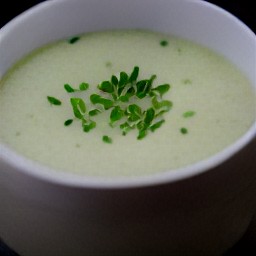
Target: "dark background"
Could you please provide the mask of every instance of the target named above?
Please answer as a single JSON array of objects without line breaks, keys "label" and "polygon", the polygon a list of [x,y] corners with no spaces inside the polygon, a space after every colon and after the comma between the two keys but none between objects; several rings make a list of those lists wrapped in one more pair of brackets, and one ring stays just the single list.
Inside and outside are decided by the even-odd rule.
[{"label": "dark background", "polygon": [[[249,0],[209,0],[207,1],[217,5],[225,9],[235,15],[254,31],[256,34],[256,10],[254,6],[255,1]],[[14,17],[30,7],[34,5],[44,1],[36,0],[21,0],[11,1],[13,0],[5,1],[1,0],[0,7],[0,27],[1,27],[10,20]]]},{"label": "dark background", "polygon": [[[256,33],[256,8],[254,7],[255,1],[243,0],[209,0],[207,1],[217,5],[225,9],[237,17]],[[0,7],[0,27],[4,26],[4,25],[14,17],[21,13],[32,6],[43,1],[37,0],[27,0],[5,1],[1,0]],[[244,239],[238,243],[235,247],[225,254],[225,256],[242,255],[256,255],[256,241],[254,241],[254,244]],[[1,242],[1,238],[0,239],[0,256],[15,256],[17,255]],[[0,235],[1,236],[1,230]]]}]

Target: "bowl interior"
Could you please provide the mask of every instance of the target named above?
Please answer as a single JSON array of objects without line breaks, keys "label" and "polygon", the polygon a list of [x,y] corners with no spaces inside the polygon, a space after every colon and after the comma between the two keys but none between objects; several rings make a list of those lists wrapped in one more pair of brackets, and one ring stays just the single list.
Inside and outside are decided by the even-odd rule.
[{"label": "bowl interior", "polygon": [[2,29],[0,36],[1,49],[0,54],[1,59],[0,74],[1,76],[11,64],[25,54],[36,48],[53,41],[74,35],[86,32],[110,29],[131,28],[137,28],[153,30],[179,36],[188,39],[206,46],[224,55],[240,68],[248,77],[254,81],[255,77],[254,70],[256,59],[251,55],[255,50],[255,35],[241,22],[233,16],[225,11],[213,5],[203,1],[189,0],[161,0],[157,1],[151,0],[130,1],[110,0],[101,1],[99,0],[75,0],[71,1],[65,0],[47,1],[29,10],[14,20]]},{"label": "bowl interior", "polygon": [[[29,10],[6,25],[0,32],[0,77],[4,74],[10,66],[23,56],[32,50],[50,42],[82,33],[101,30],[126,28],[147,29],[175,35],[193,41],[210,48],[226,57],[245,73],[256,87],[256,76],[255,72],[256,60],[252,53],[256,51],[256,41],[254,33],[235,17],[223,10],[207,2],[194,0],[139,0],[122,1],[118,0],[59,0],[57,1],[47,1]],[[190,176],[219,164],[247,144],[255,135],[255,125],[238,141],[218,155],[189,167],[159,176],[159,181],[166,180],[167,176],[169,181],[179,179]],[[3,149],[6,158],[10,163],[19,157],[19,168],[28,169],[35,169],[35,165],[26,161],[7,149]],[[62,181],[81,183],[80,178],[63,178]],[[54,178],[51,173],[46,175],[38,174],[41,176],[59,180],[60,176]],[[145,178],[145,182],[156,182],[157,178]],[[37,169],[42,168],[37,165]]]}]

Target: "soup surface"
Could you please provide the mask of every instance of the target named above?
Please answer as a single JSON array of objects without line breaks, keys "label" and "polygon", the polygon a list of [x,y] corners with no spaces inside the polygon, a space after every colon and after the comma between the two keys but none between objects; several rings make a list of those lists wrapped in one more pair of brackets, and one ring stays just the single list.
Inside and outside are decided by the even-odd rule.
[{"label": "soup surface", "polygon": [[[90,176],[104,176],[109,177],[146,175],[179,168],[203,160],[221,151],[245,133],[255,120],[255,94],[249,81],[240,71],[225,59],[210,50],[183,39],[147,31],[128,30],[130,31],[110,31],[86,34],[80,37],[64,40],[44,47],[33,52],[15,65],[2,79],[0,85],[0,117],[1,123],[0,140],[25,156],[61,171]],[[137,140],[137,130],[132,130],[124,137],[117,124],[113,129],[106,118],[108,112],[95,116],[97,126],[88,133],[81,130],[81,122],[75,118],[70,102],[70,97],[83,97],[88,107],[92,107],[87,96],[96,92],[98,84],[124,71],[130,74],[135,65],[140,68],[139,79],[144,79],[156,75],[154,86],[170,84],[170,90],[162,97],[173,103],[172,109],[163,115],[165,121],[160,128],[148,134],[145,138]],[[67,93],[63,87],[66,83],[77,89],[83,81],[91,86],[84,92]],[[54,96],[63,103],[59,106],[52,105],[47,101],[47,96]],[[106,134],[113,142],[107,143],[101,139]],[[65,126],[64,122],[69,119],[74,119],[72,124]]]}]

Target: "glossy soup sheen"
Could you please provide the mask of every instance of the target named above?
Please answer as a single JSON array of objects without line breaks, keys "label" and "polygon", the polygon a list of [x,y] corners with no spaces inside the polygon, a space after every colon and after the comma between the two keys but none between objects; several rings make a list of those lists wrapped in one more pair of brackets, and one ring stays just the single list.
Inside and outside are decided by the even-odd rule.
[{"label": "glossy soup sheen", "polygon": [[[27,157],[58,170],[89,176],[105,176],[109,177],[146,175],[180,168],[207,158],[219,152],[232,143],[248,130],[255,118],[255,94],[249,81],[240,71],[225,59],[210,50],[183,39],[147,31],[130,30],[126,31],[109,31],[85,34],[72,43],[67,39],[44,47],[33,52],[15,65],[3,78],[0,85],[0,117],[1,123],[0,140]],[[68,127],[64,126],[64,121],[74,117],[69,101],[70,96],[62,87],[67,83],[76,88],[83,82],[90,83],[90,88],[82,94],[74,93],[78,97],[86,97],[97,90],[97,85],[104,80],[109,80],[112,74],[118,75],[122,70],[130,74],[134,66],[139,66],[140,70],[139,78],[143,79],[155,74],[157,78],[154,83],[155,86],[167,83],[171,85],[171,89],[167,92],[164,98],[173,102],[173,108],[164,115],[165,123],[158,129],[141,140],[137,140],[137,131],[131,131],[124,137],[118,127],[110,128],[105,114],[96,116],[97,127],[88,133],[83,132],[80,122],[76,120]],[[47,99],[50,94],[63,101],[61,106],[50,105]],[[109,144],[102,141],[103,134],[112,138],[113,142]],[[195,113],[189,118],[182,115],[190,110]],[[187,133],[182,133],[180,128],[186,128]]]}]

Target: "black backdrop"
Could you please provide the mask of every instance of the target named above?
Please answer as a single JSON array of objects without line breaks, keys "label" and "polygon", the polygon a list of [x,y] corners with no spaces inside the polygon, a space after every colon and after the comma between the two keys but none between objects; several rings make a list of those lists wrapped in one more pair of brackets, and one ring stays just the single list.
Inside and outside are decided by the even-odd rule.
[{"label": "black backdrop", "polygon": [[[217,5],[225,9],[231,13],[236,16],[242,21],[256,33],[256,10],[253,5],[255,1],[247,0],[209,0],[207,1]],[[36,0],[18,0],[14,1],[10,0],[6,1],[1,0],[0,7],[0,28],[3,26],[14,17],[34,5],[44,1]],[[255,255],[255,246],[245,241],[241,241],[241,242],[228,252],[224,256],[243,255]],[[8,249],[6,245],[4,245],[0,238],[0,256],[17,256],[15,253]],[[251,249],[249,254],[248,249]],[[0,232],[0,236],[1,238],[1,230]]]},{"label": "black backdrop", "polygon": [[[255,1],[247,0],[209,0],[207,1],[220,6],[230,12],[236,16],[241,20],[248,26],[256,33],[256,8],[253,7]],[[37,0],[21,0],[11,1],[13,0],[4,1],[2,0],[0,4],[0,27],[1,27],[10,20],[17,15],[32,6],[43,1]]]}]

